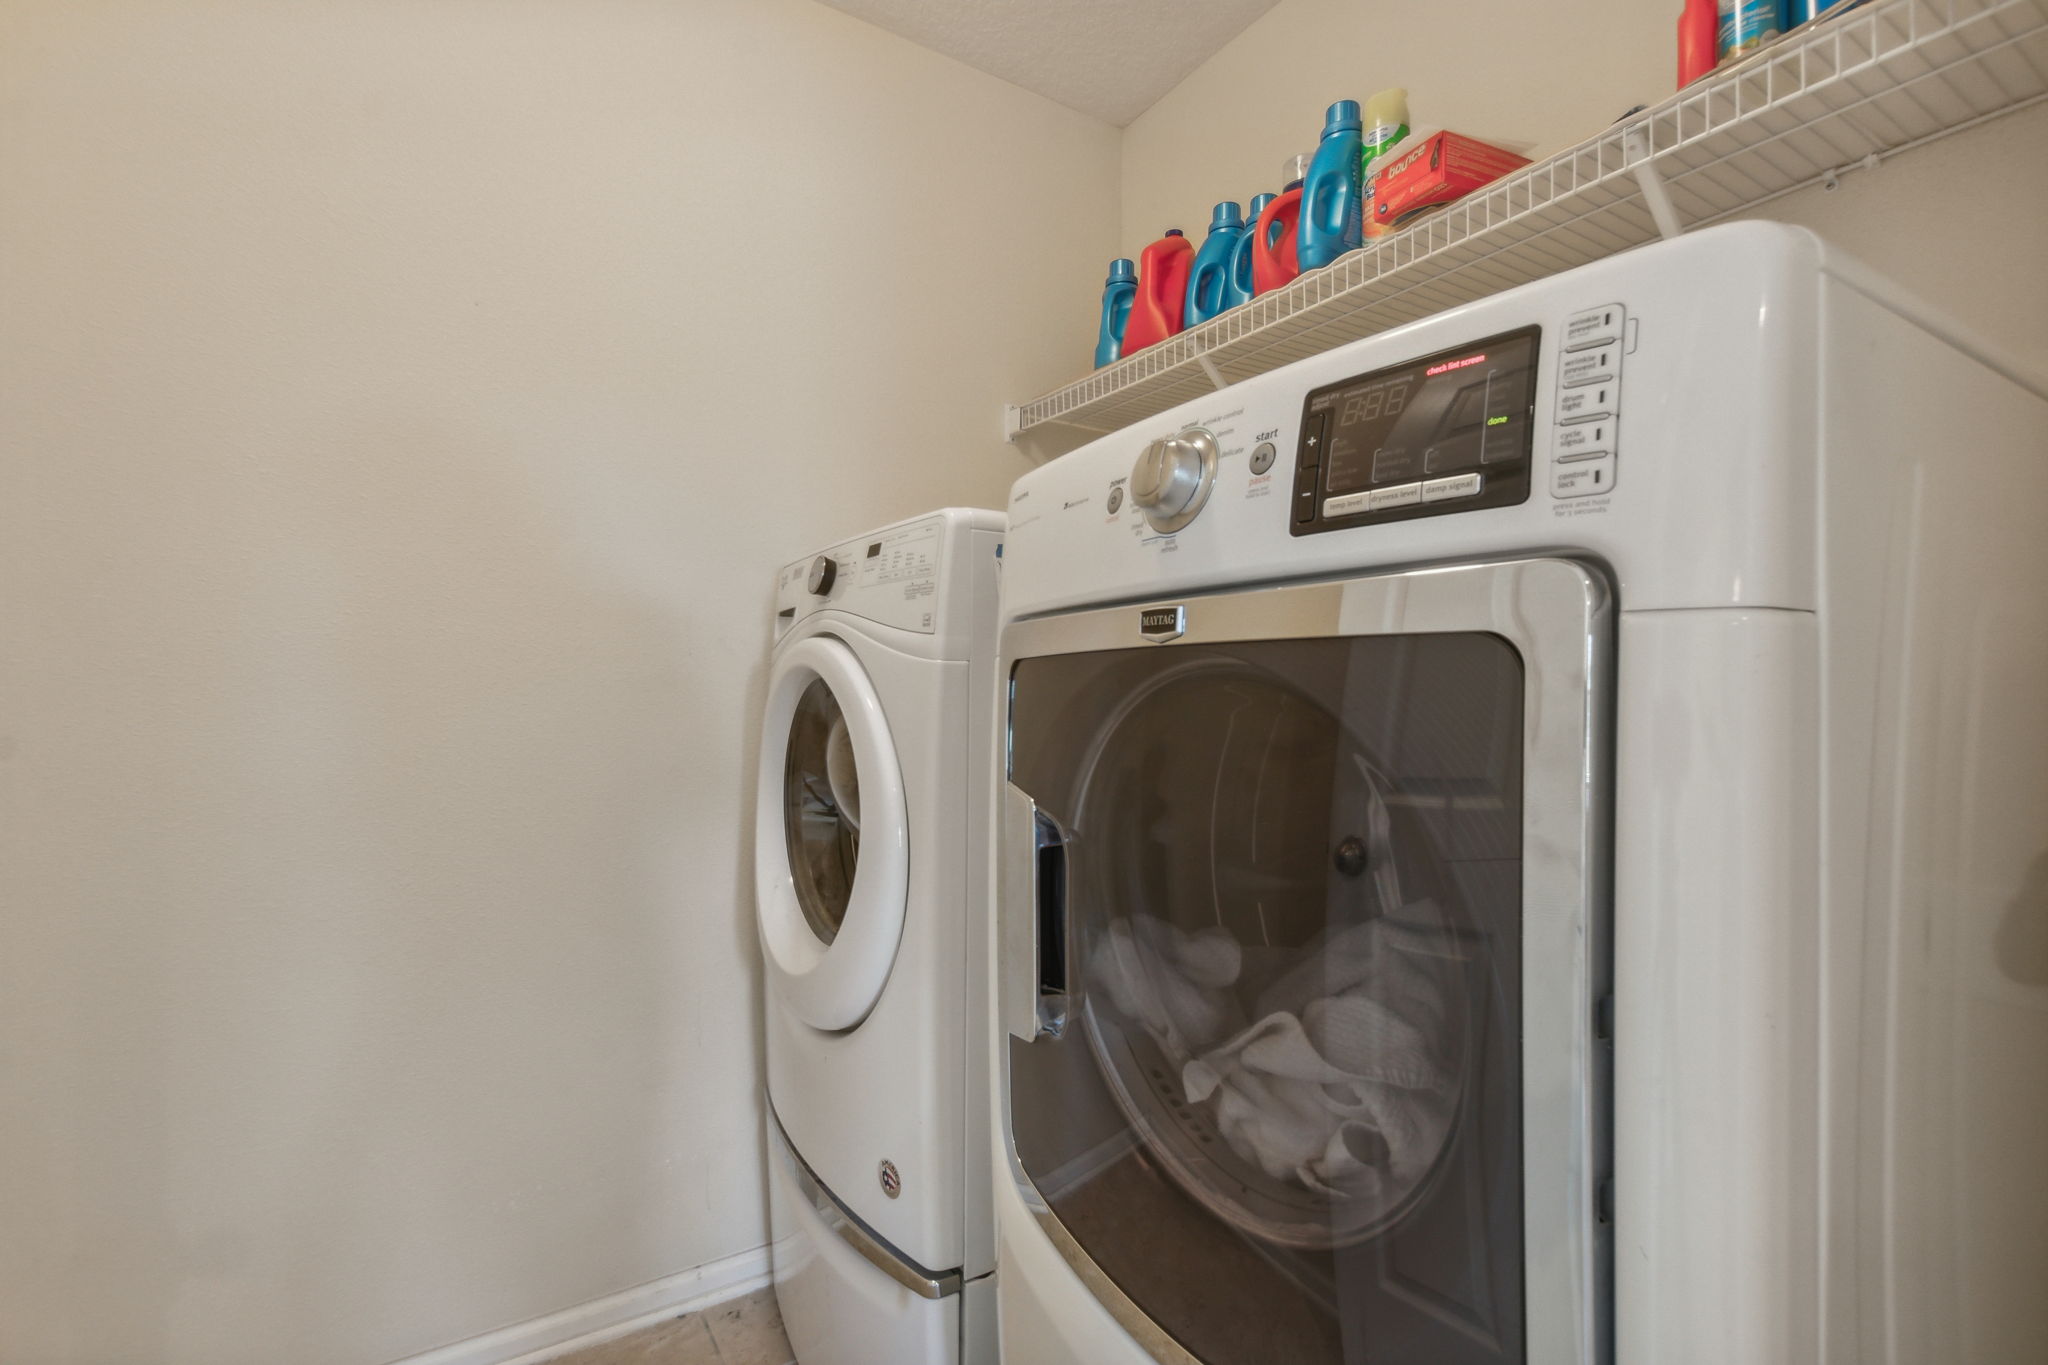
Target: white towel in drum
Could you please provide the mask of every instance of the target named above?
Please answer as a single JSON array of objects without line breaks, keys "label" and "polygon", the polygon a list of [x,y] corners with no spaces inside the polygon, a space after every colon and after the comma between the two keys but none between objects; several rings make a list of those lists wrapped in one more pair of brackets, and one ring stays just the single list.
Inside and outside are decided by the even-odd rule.
[{"label": "white towel in drum", "polygon": [[[1424,1176],[1440,1150],[1455,1108],[1455,1082],[1444,1062],[1444,958],[1428,936],[1378,919],[1331,936],[1324,947],[1260,994],[1256,1022],[1183,1066],[1182,1083],[1191,1103],[1214,1098],[1217,1127],[1234,1150],[1275,1178],[1291,1177],[1310,1188],[1350,1196],[1397,1195]],[[1434,911],[1424,903],[1403,916],[1409,923],[1434,921]]]},{"label": "white towel in drum", "polygon": [[1149,915],[1136,915],[1113,921],[1091,960],[1091,979],[1107,987],[1113,1004],[1124,1018],[1143,1027],[1176,1063],[1207,1049],[1244,1025],[1244,1012],[1230,988],[1243,968],[1240,945],[1226,931],[1215,927],[1190,934]]},{"label": "white towel in drum", "polygon": [[1455,1077],[1450,1072],[1446,989],[1456,954],[1437,933],[1406,926],[1437,924],[1435,907],[1426,901],[1407,908],[1397,923],[1381,918],[1337,932],[1258,993],[1249,1017],[1241,999],[1244,950],[1223,928],[1209,928],[1191,934],[1147,914],[1113,921],[1092,956],[1089,973],[1124,1019],[1143,1028],[1180,1069],[1188,1102],[1213,1101],[1216,1127],[1233,1150],[1271,1176],[1331,1194],[1395,1199],[1427,1173],[1446,1136],[1456,1103]]}]

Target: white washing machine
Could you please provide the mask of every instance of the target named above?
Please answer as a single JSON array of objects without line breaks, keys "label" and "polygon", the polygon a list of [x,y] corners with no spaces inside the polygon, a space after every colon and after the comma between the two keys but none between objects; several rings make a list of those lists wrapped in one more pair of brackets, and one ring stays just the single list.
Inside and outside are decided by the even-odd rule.
[{"label": "white washing machine", "polygon": [[764,952],[772,1257],[780,1311],[801,1365],[980,1365],[994,1360],[986,1082],[987,820],[999,513],[952,508],[879,530],[784,567],[776,581],[777,622],[758,772],[755,864],[758,928]]},{"label": "white washing machine", "polygon": [[1020,479],[1008,510],[1002,643],[1008,768],[999,787],[997,1214],[1005,1365],[1382,1365],[2017,1364],[2048,1359],[2048,510],[2048,384],[1945,325],[1804,231],[1746,223],[1656,244],[1297,362],[1099,440]]}]

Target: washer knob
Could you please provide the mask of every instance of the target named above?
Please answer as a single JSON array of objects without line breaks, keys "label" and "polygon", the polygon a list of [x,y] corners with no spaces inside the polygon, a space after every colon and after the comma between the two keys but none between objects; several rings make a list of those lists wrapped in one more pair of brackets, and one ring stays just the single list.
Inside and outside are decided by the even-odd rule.
[{"label": "washer knob", "polygon": [[828,556],[821,555],[816,558],[811,565],[807,579],[808,590],[814,595],[823,596],[830,592],[836,580],[837,570],[836,562]]},{"label": "washer knob", "polygon": [[1218,451],[1213,435],[1203,429],[1192,429],[1150,443],[1138,458],[1128,483],[1132,501],[1142,509],[1153,530],[1169,534],[1189,524],[1201,510],[1214,483]]}]

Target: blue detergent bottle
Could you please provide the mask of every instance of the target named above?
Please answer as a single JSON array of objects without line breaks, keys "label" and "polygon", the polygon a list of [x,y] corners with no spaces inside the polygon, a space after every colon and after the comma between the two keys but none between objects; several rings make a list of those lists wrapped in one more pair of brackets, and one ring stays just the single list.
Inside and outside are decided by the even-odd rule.
[{"label": "blue detergent bottle", "polygon": [[1321,141],[1313,156],[1305,182],[1297,239],[1298,263],[1303,271],[1322,267],[1363,244],[1361,190],[1358,177],[1362,138],[1361,107],[1356,100],[1341,100],[1329,106]]},{"label": "blue detergent bottle", "polygon": [[1111,263],[1101,302],[1101,317],[1094,362],[1096,369],[1105,366],[1120,358],[1123,341],[1137,287],[1137,277],[1135,263],[1127,258],[1119,258]]},{"label": "blue detergent bottle", "polygon": [[1248,206],[1245,229],[1233,248],[1225,280],[1225,309],[1233,308],[1250,301],[1254,294],[1253,250],[1254,236],[1252,225],[1256,224],[1265,207],[1277,197],[1273,194],[1265,193],[1253,197]]},{"label": "blue detergent bottle", "polygon": [[1191,327],[1219,314],[1231,305],[1228,300],[1228,283],[1233,256],[1238,245],[1245,235],[1246,224],[1241,206],[1232,200],[1214,204],[1208,233],[1194,260],[1188,281],[1184,311],[1184,326]]}]

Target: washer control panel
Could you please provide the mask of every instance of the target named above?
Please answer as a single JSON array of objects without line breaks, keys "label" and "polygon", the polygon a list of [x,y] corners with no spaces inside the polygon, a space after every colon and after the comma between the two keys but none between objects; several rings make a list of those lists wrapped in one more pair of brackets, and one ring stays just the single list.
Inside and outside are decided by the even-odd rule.
[{"label": "washer control panel", "polygon": [[1530,494],[1536,375],[1542,329],[1531,326],[1319,387],[1306,396],[1298,444],[1289,532],[1294,536],[1523,502]]},{"label": "washer control panel", "polygon": [[784,566],[777,579],[778,621],[782,630],[810,611],[829,607],[902,629],[930,634],[936,630],[935,609],[943,566],[946,526],[943,517],[929,517],[884,529],[863,540],[844,543],[811,558]]},{"label": "washer control panel", "polygon": [[1570,317],[1564,326],[1563,351],[1558,364],[1558,390],[1552,439],[1551,492],[1556,498],[1575,498],[1610,492],[1616,481],[1622,364],[1628,320],[1623,305],[1616,303],[1585,310]]}]

